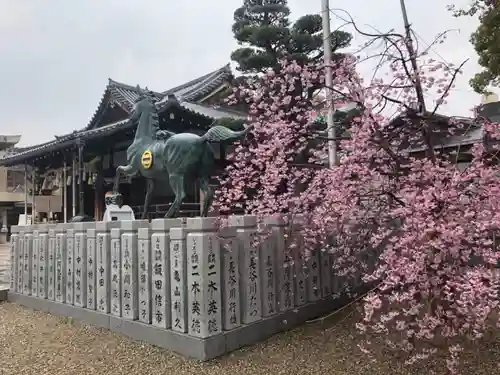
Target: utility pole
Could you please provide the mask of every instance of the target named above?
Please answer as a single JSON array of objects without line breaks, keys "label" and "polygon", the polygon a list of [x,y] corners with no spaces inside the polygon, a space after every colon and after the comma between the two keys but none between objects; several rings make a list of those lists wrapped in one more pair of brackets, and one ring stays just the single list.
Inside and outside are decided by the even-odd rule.
[{"label": "utility pole", "polygon": [[425,100],[423,95],[423,91],[417,62],[416,57],[416,53],[413,46],[413,42],[411,34],[411,29],[408,18],[406,9],[405,0],[400,0],[400,3],[402,14],[406,35],[405,43],[410,56],[409,55],[411,64],[415,77],[414,79],[416,94],[419,105],[418,111],[422,116],[426,111]]},{"label": "utility pole", "polygon": [[327,119],[328,149],[328,154],[329,166],[331,167],[337,164],[337,155],[336,132],[334,120],[333,95],[333,83],[332,60],[331,35],[330,26],[330,13],[329,0],[322,0],[322,24],[323,28],[324,50],[325,77],[326,91],[326,100],[328,107]]}]

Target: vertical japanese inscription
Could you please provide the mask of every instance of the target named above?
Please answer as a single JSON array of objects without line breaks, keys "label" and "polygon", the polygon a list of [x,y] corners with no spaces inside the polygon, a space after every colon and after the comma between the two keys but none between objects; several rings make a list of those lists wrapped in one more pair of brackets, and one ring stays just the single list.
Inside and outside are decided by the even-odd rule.
[{"label": "vertical japanese inscription", "polygon": [[295,250],[294,258],[296,259],[294,260],[295,282],[296,287],[295,294],[295,305],[299,306],[303,305],[307,303],[307,298],[306,275],[306,271],[304,255],[302,252],[302,247],[298,246]]},{"label": "vertical japanese inscription", "polygon": [[[151,277],[150,273],[151,269],[150,248],[150,240],[145,238],[140,238],[138,242],[138,251],[139,275],[138,279],[139,295],[139,321],[149,324],[151,323]],[[148,232],[146,229],[146,235],[143,237],[148,237]]]},{"label": "vertical japanese inscription", "polygon": [[13,291],[17,291],[17,282],[18,264],[19,240],[19,235],[16,233],[12,233],[10,239],[11,243],[10,254],[10,289]]},{"label": "vertical japanese inscription", "polygon": [[185,253],[183,247],[185,241],[181,239],[171,239],[170,243],[171,259],[171,306],[172,326],[172,330],[178,331],[183,333],[187,332],[186,289],[185,280],[186,264]]},{"label": "vertical japanese inscription", "polygon": [[122,306],[121,283],[122,262],[121,245],[121,233],[120,229],[111,229],[111,239],[110,243],[111,249],[111,281],[110,285],[111,291],[111,314],[118,317],[122,315]]},{"label": "vertical japanese inscription", "polygon": [[56,243],[55,232],[52,228],[49,232],[48,256],[47,263],[47,267],[48,271],[47,272],[48,276],[47,297],[50,301],[55,299],[55,255]]},{"label": "vertical japanese inscription", "polygon": [[223,328],[226,330],[230,330],[236,328],[241,325],[240,295],[239,290],[239,250],[238,243],[235,238],[223,239],[223,243],[220,250],[223,252],[222,273],[223,273],[224,286],[222,291],[223,295],[223,320]]},{"label": "vertical japanese inscription", "polygon": [[110,279],[109,274],[109,262],[108,251],[110,243],[110,237],[109,233],[98,233],[96,237],[96,250],[97,262],[96,266],[97,286],[97,310],[104,313],[110,313],[110,304],[109,283]]},{"label": "vertical japanese inscription", "polygon": [[31,296],[38,296],[38,271],[39,249],[40,244],[39,239],[39,231],[34,231],[33,236],[32,254],[31,255],[32,258],[31,263],[32,270],[31,271]]},{"label": "vertical japanese inscription", "polygon": [[138,298],[136,286],[137,286],[137,234],[128,232],[121,235],[122,272],[121,279],[122,303],[122,314],[123,318],[131,320],[138,320]]},{"label": "vertical japanese inscription", "polygon": [[321,285],[322,297],[326,297],[332,294],[332,289],[331,291],[332,283],[332,276],[333,270],[331,262],[331,258],[330,254],[327,250],[323,249],[319,253],[321,265]]},{"label": "vertical japanese inscription", "polygon": [[79,231],[75,233],[75,242],[74,246],[75,250],[74,271],[75,278],[74,283],[74,288],[75,292],[74,297],[74,302],[75,306],[82,307],[86,307],[87,301],[87,282],[86,284],[87,276],[87,255],[86,253],[87,237],[85,232]]},{"label": "vertical japanese inscription", "polygon": [[202,286],[200,285],[202,280],[200,272],[200,256],[197,247],[197,243],[199,239],[190,234],[187,239],[188,255],[187,263],[188,273],[188,289],[189,287],[188,296],[188,320],[190,323],[189,334],[200,337],[202,328],[202,324],[207,322],[202,322],[202,313],[201,290]]},{"label": "vertical japanese inscription", "polygon": [[312,302],[317,300],[321,298],[320,279],[320,268],[319,261],[320,263],[319,255],[319,251],[315,250],[311,252],[309,257],[307,260],[307,292],[309,301]]},{"label": "vertical japanese inscription", "polygon": [[214,234],[207,233],[192,233],[188,235],[187,245],[188,247],[188,284],[189,288],[188,295],[188,320],[190,323],[189,334],[198,337],[207,337],[212,336],[221,332],[222,317],[221,304],[221,294],[219,282],[219,275],[220,265],[218,241]]},{"label": "vertical japanese inscription", "polygon": [[24,292],[23,291],[23,284],[24,266],[23,268],[24,262],[24,257],[25,237],[25,233],[21,232],[19,236],[18,256],[17,260],[18,264],[17,271],[17,291],[20,293]]},{"label": "vertical japanese inscription", "polygon": [[23,284],[23,294],[27,295],[31,294],[31,287],[32,257],[33,237],[32,233],[26,233],[24,237],[24,243],[23,266],[23,280],[22,278]]},{"label": "vertical japanese inscription", "polygon": [[49,241],[47,233],[39,233],[39,248],[38,271],[38,297],[45,299],[48,297],[48,269],[47,265],[48,255],[48,243]]},{"label": "vertical japanese inscription", "polygon": [[169,328],[171,324],[170,291],[170,276],[168,273],[168,269],[170,262],[170,258],[167,246],[167,235],[164,233],[155,233],[152,237],[152,283],[151,287],[152,293],[152,317],[153,325],[165,328]]},{"label": "vertical japanese inscription", "polygon": [[74,229],[67,229],[66,250],[66,303],[73,305],[74,303]]},{"label": "vertical japanese inscription", "polygon": [[87,301],[86,305],[88,309],[96,310],[97,304],[97,287],[96,262],[96,245],[95,230],[87,230],[87,248],[86,246],[87,253],[86,263],[87,283]]},{"label": "vertical japanese inscription", "polygon": [[55,286],[55,298],[56,302],[64,303],[66,298],[65,289],[66,286],[65,281],[65,271],[66,265],[64,257],[65,252],[66,234],[62,233],[56,233],[56,242],[55,265],[55,271],[56,275]]},{"label": "vertical japanese inscription", "polygon": [[261,289],[259,285],[261,276],[260,274],[259,259],[259,248],[256,244],[255,231],[239,230],[239,234],[242,241],[242,252],[240,253],[240,257],[242,280],[242,319],[243,323],[250,323],[260,319],[262,314]]},{"label": "vertical japanese inscription", "polygon": [[263,303],[262,304],[262,315],[266,317],[274,315],[277,311],[277,299],[276,260],[276,251],[272,238],[268,238],[262,245],[261,250],[262,255],[260,259],[262,269],[264,274],[261,279]]}]

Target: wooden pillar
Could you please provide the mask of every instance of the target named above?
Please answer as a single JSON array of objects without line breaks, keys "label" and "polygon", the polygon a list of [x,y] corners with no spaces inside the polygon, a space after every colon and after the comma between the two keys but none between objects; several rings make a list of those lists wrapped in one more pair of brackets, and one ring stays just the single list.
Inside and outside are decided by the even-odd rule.
[{"label": "wooden pillar", "polygon": [[63,167],[63,184],[62,191],[63,211],[63,219],[64,223],[67,223],[67,173],[66,169],[67,167],[66,160],[64,160]]},{"label": "wooden pillar", "polygon": [[37,170],[36,168],[33,164],[32,173],[32,207],[31,212],[32,220],[32,224],[36,224],[36,188]]},{"label": "wooden pillar", "polygon": [[28,198],[28,175],[27,164],[25,161],[24,168],[24,209],[25,225],[27,225],[27,216],[28,208],[27,210]]},{"label": "wooden pillar", "polygon": [[76,217],[76,156],[74,152],[72,155],[72,204],[72,217]]}]

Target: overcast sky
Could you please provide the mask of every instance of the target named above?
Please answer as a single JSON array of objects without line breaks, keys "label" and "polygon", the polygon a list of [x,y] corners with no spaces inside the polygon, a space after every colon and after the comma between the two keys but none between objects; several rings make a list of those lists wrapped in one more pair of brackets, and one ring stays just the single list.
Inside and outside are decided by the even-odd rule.
[{"label": "overcast sky", "polygon": [[[0,134],[22,134],[21,145],[29,145],[53,139],[54,135],[64,134],[86,126],[96,108],[109,78],[133,85],[146,85],[151,89],[162,91],[225,65],[235,45],[231,30],[234,10],[243,0],[180,0],[0,0],[0,103],[1,113]],[[438,33],[446,29],[455,29],[447,43],[434,49],[446,61],[460,63],[465,57],[471,57],[449,103],[442,111],[467,116],[470,108],[481,99],[470,91],[467,81],[477,69],[476,56],[468,41],[476,23],[473,19],[454,19],[444,7],[453,0],[406,0],[409,17],[422,42],[431,42]],[[331,7],[347,9],[361,26],[371,25],[385,31],[392,28],[403,29],[398,0],[331,0]],[[289,0],[293,18],[309,13],[319,13],[322,0]],[[332,16],[332,28],[342,23]],[[364,39],[356,37],[353,46],[361,44]]]}]

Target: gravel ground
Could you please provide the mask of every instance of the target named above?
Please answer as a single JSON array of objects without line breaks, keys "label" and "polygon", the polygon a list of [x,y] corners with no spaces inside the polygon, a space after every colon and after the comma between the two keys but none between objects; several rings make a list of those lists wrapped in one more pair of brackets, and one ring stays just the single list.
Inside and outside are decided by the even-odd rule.
[{"label": "gravel ground", "polygon": [[[149,345],[131,341],[115,333],[44,313],[31,310],[15,304],[4,302],[0,304],[0,374],[11,375],[23,374],[48,375],[122,374],[161,375],[243,375],[316,374],[320,375],[361,374],[371,375],[434,374],[446,374],[443,361],[428,363],[424,367],[412,368],[405,367],[388,351],[381,350],[375,363],[361,353],[356,345],[359,339],[355,334],[354,323],[358,318],[355,311],[347,309],[327,319],[304,325],[298,329],[277,335],[263,343],[237,351],[222,358],[204,363],[187,360],[169,352]],[[476,347],[466,358],[465,374],[500,374],[500,335],[481,345]],[[9,281],[6,266],[8,260],[8,247],[0,245],[0,288]]]},{"label": "gravel ground", "polygon": [[[383,353],[375,363],[359,352],[353,332],[355,313],[345,311],[320,322],[315,322],[289,332],[277,335],[264,343],[240,350],[222,358],[204,363],[187,360],[164,350],[130,340],[108,331],[81,324],[77,322],[28,309],[15,304],[5,302],[0,304],[0,374],[72,375],[99,374],[185,375],[189,374],[224,375],[264,374],[268,375],[289,374],[316,374],[320,375],[355,374],[375,375],[380,374],[446,374],[442,362],[426,364],[425,368],[407,368],[388,353]],[[479,355],[469,354],[465,374],[499,374],[500,345],[498,339],[477,349]]]}]

